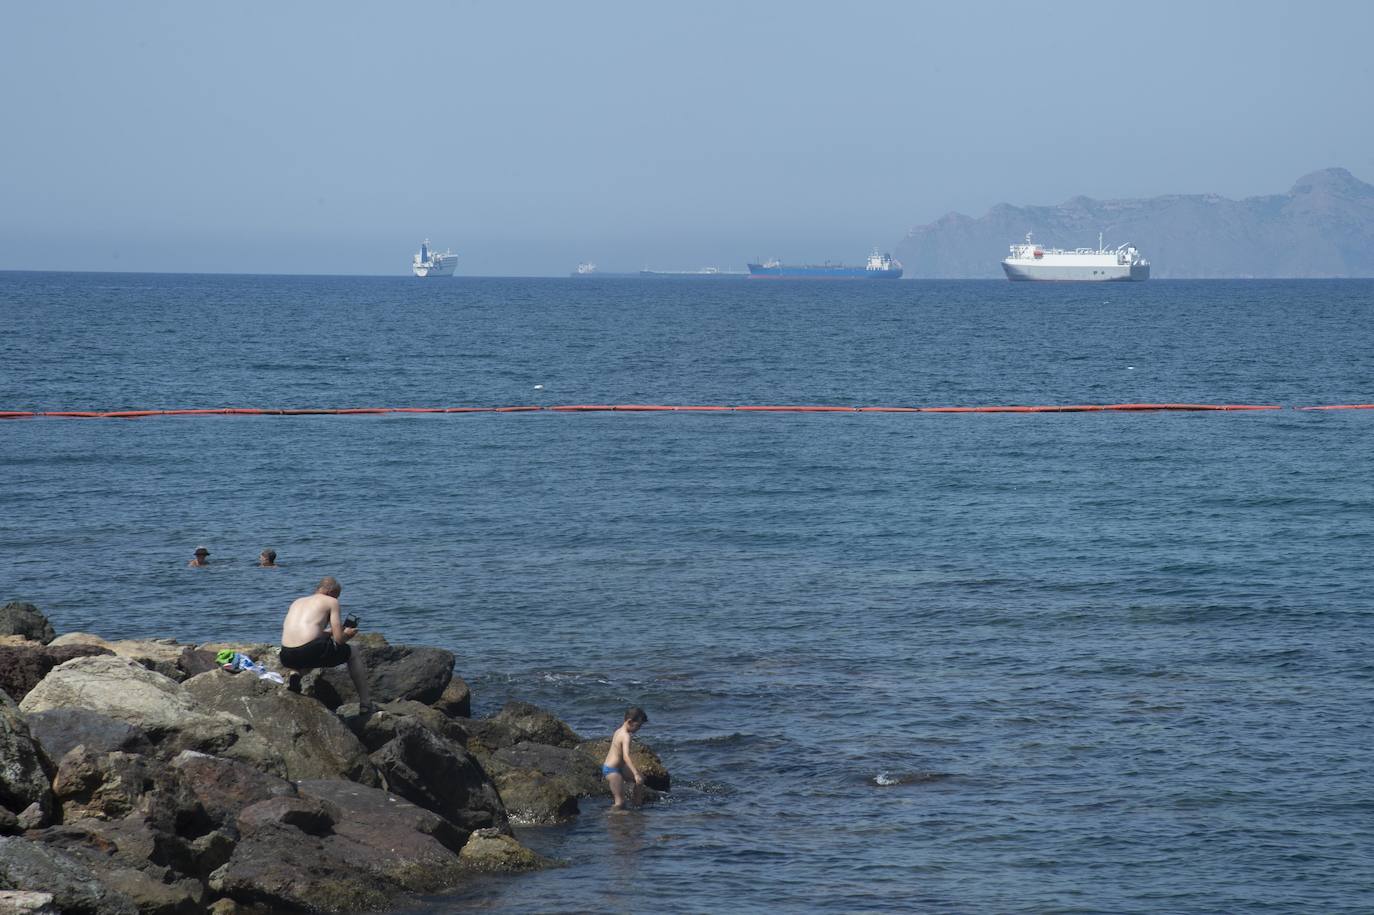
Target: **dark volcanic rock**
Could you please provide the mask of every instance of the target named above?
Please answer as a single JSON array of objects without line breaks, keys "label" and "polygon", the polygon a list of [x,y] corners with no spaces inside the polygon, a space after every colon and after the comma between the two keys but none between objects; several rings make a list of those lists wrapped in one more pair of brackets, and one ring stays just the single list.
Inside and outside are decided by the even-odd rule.
[{"label": "dark volcanic rock", "polygon": [[93,645],[77,645],[49,646],[32,642],[24,645],[0,645],[0,688],[18,702],[57,665],[77,657],[112,654],[109,650]]},{"label": "dark volcanic rock", "polygon": [[51,810],[53,799],[49,787],[49,762],[33,740],[26,722],[18,707],[6,694],[0,692],[0,806],[18,815],[35,803],[44,812]]},{"label": "dark volcanic rock", "polygon": [[46,617],[34,604],[23,602],[10,602],[0,608],[0,635],[19,635],[44,644],[52,641],[56,636],[55,631]]},{"label": "dark volcanic rock", "polygon": [[130,897],[107,886],[85,864],[65,853],[41,843],[10,837],[0,839],[0,889],[20,889],[50,893],[61,911],[70,915],[138,915],[138,908]]},{"label": "dark volcanic rock", "polygon": [[512,700],[506,703],[497,714],[488,719],[470,720],[464,723],[474,739],[481,743],[485,750],[492,751],[524,741],[562,747],[574,747],[582,740],[572,729],[554,715],[530,703]]},{"label": "dark volcanic rock", "polygon": [[88,817],[119,819],[131,813],[155,782],[154,762],[143,756],[121,752],[98,752],[78,745],[60,760],[52,791],[61,805],[64,820]]},{"label": "dark volcanic rock", "polygon": [[465,747],[468,736],[466,729],[461,722],[450,718],[431,706],[413,701],[401,701],[383,704],[374,715],[363,716],[359,715],[357,705],[352,703],[342,706],[338,710],[341,716],[370,752],[375,751],[407,729],[416,726],[424,728],[439,737]]},{"label": "dark volcanic rock", "polygon": [[382,774],[390,791],[444,817],[464,831],[495,826],[504,831],[509,829],[506,811],[496,788],[480,765],[460,746],[437,736],[424,727],[412,725],[399,730],[396,737],[386,743],[371,755],[372,762]]},{"label": "dark volcanic rock", "polygon": [[83,708],[62,708],[26,715],[31,734],[51,760],[59,760],[77,745],[84,745],[87,749],[99,752],[123,751],[133,753],[147,753],[152,746],[146,734],[140,729],[123,721]]},{"label": "dark volcanic rock", "polygon": [[433,707],[449,717],[456,718],[467,718],[471,716],[471,693],[467,683],[461,678],[455,675],[438,700],[432,703]]},{"label": "dark volcanic rock", "polygon": [[450,828],[440,817],[386,793],[348,782],[308,780],[299,785],[301,796],[334,805],[341,812],[330,833],[313,836],[284,824],[265,824],[244,836],[228,862],[211,876],[211,888],[242,903],[337,913],[381,908],[400,891],[428,892],[456,884],[464,872],[456,854],[435,836]]},{"label": "dark volcanic rock", "polygon": [[191,865],[184,843],[174,835],[159,830],[146,818],[135,816],[113,821],[81,819],[69,824],[29,834],[29,838],[60,851],[87,866],[106,886],[131,898],[141,912],[163,915],[192,915],[202,910],[204,888],[200,880],[185,876],[178,871]]},{"label": "dark volcanic rock", "polygon": [[[286,777],[292,780],[307,778],[345,778],[372,785],[380,784],[364,747],[343,722],[310,698],[290,692],[284,687],[246,672],[234,674],[216,670],[193,677],[182,684],[182,690],[200,709],[209,709],[233,715],[250,723],[255,732],[284,761]],[[259,765],[266,771],[273,771],[268,765]]]},{"label": "dark volcanic rock", "polygon": [[[372,701],[379,704],[401,700],[413,700],[428,704],[439,701],[451,682],[455,657],[451,652],[434,647],[390,645],[358,646],[356,638],[353,643],[366,670]],[[322,671],[304,690],[331,708],[336,708],[344,702],[356,699],[356,692],[345,668],[340,667]]]},{"label": "dark volcanic rock", "polygon": [[340,809],[331,802],[312,797],[278,796],[254,803],[240,811],[235,824],[242,835],[248,836],[265,828],[280,827],[294,828],[308,835],[320,837],[330,835],[341,814]]},{"label": "dark volcanic rock", "polygon": [[181,782],[198,802],[208,819],[216,826],[232,826],[239,812],[255,803],[277,797],[294,797],[297,792],[292,783],[238,761],[187,751],[178,755],[172,762],[172,766],[179,775]]},{"label": "dark volcanic rock", "polygon": [[1329,168],[1301,177],[1287,193],[1233,200],[1212,194],[1163,196],[1143,199],[1098,200],[1077,196],[1057,206],[995,206],[979,220],[953,212],[930,224],[913,228],[893,252],[902,260],[908,277],[1003,278],[1000,261],[1030,231],[1043,246],[1096,248],[1100,232],[1110,248],[1130,241],[1152,262],[1152,277],[1166,278],[1374,276],[1374,188],[1340,168]]}]

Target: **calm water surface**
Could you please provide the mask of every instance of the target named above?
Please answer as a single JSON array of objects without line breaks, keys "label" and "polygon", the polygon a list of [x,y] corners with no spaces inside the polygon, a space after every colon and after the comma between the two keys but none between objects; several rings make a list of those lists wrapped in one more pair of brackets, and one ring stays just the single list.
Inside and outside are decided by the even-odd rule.
[{"label": "calm water surface", "polygon": [[[484,713],[517,696],[551,708],[586,736],[609,734],[630,702],[652,715],[642,735],[670,765],[676,789],[661,805],[615,817],[594,800],[571,825],[522,831],[521,839],[569,866],[416,904],[413,911],[1369,912],[1374,892],[1371,551],[1374,546],[1374,414],[1283,411],[1246,414],[508,414],[6,421],[0,424],[0,599],[38,602],[60,631],[274,640],[287,602],[328,572],[344,581],[344,603],[391,640],[448,646]],[[1169,282],[1091,288],[982,282],[833,284],[610,280],[404,279],[0,273],[0,410],[641,403],[913,405],[1118,402],[1355,403],[1374,401],[1370,322],[1374,281]],[[213,550],[210,569],[183,567],[198,543]],[[281,571],[251,566],[265,546],[279,550]]]}]

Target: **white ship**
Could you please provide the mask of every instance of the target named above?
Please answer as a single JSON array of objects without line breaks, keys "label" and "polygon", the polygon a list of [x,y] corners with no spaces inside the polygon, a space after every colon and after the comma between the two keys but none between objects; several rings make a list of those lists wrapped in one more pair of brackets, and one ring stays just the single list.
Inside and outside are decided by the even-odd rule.
[{"label": "white ship", "polygon": [[1046,248],[1033,242],[1031,233],[1027,233],[1025,243],[1010,245],[1010,255],[1001,262],[1008,279],[1015,281],[1142,281],[1149,278],[1150,264],[1132,244],[1125,244],[1111,250],[1103,247],[1101,234],[1098,249],[1080,248],[1070,251],[1057,248]]},{"label": "white ship", "polygon": [[421,246],[420,252],[413,256],[412,267],[413,273],[418,277],[443,277],[452,276],[456,267],[457,255],[450,250],[442,253],[430,250],[429,240],[425,239]]}]

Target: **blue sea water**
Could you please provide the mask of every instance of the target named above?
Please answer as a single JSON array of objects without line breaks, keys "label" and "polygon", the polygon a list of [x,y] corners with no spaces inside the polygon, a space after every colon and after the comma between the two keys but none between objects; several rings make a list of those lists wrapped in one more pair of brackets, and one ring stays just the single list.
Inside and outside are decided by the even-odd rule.
[{"label": "blue sea water", "polygon": [[[327,573],[343,580],[343,604],[392,640],[450,647],[484,714],[515,696],[549,707],[586,736],[608,735],[631,702],[650,711],[643,735],[673,771],[672,795],[641,812],[612,816],[595,800],[568,826],[522,830],[521,839],[568,866],[414,903],[409,911],[840,912],[1368,912],[1374,904],[1374,571],[1373,412],[1254,413],[936,414],[500,414],[0,421],[0,599],[37,602],[61,631],[275,640],[286,603]],[[1374,402],[1373,281],[1168,281],[1092,287],[978,282],[819,284],[673,280],[411,279],[0,273],[0,410],[361,407],[601,403],[921,405],[1189,402],[1299,405]],[[185,569],[192,548],[210,547],[211,568]],[[279,550],[280,571],[251,566],[267,546]]]}]

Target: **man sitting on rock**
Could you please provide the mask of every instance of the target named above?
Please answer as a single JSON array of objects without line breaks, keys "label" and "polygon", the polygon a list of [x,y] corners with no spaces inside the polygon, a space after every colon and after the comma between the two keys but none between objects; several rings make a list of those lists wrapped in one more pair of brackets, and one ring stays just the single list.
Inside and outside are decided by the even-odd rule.
[{"label": "man sitting on rock", "polygon": [[291,671],[287,688],[294,692],[301,692],[301,671],[346,664],[358,694],[361,712],[367,714],[373,710],[365,671],[361,661],[346,643],[357,634],[357,627],[343,627],[339,599],[341,584],[331,576],[325,576],[313,594],[295,600],[290,606],[284,621],[281,641],[280,662]]}]

